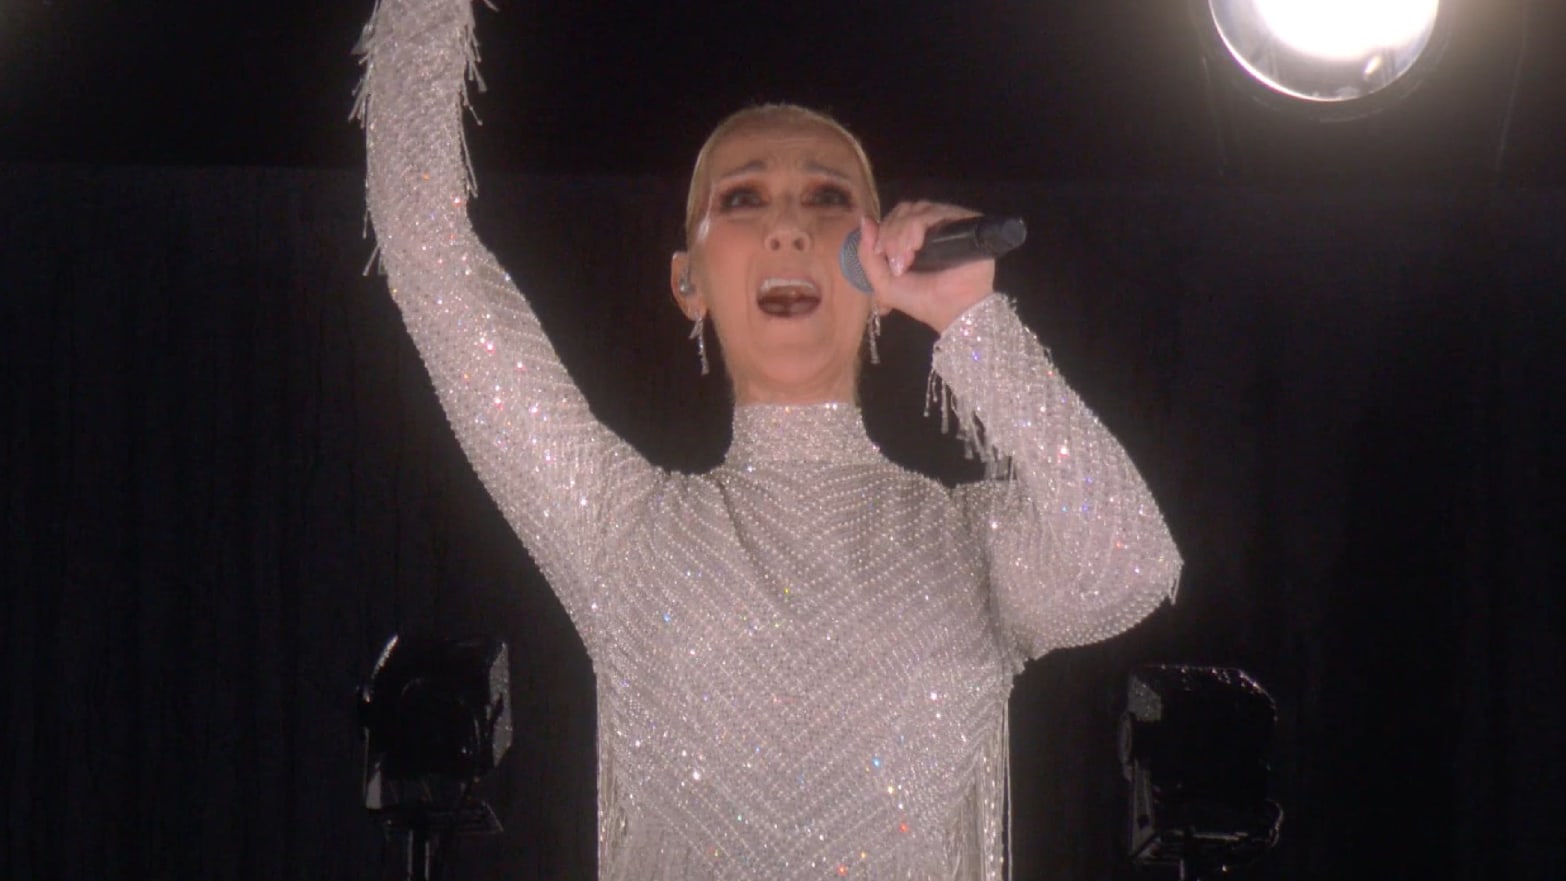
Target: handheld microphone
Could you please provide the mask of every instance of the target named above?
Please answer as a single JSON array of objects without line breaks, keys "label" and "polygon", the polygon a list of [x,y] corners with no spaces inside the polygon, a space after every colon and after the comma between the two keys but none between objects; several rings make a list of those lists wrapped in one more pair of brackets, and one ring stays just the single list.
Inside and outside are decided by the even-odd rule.
[{"label": "handheld microphone", "polygon": [[[997,258],[1021,245],[1026,237],[1026,226],[1021,218],[996,216],[980,216],[952,221],[933,227],[926,231],[924,243],[916,253],[909,270],[919,272],[936,272],[969,262]],[[865,294],[872,293],[872,288],[857,255],[861,233],[856,227],[846,237],[840,252],[840,267],[846,279]]]}]

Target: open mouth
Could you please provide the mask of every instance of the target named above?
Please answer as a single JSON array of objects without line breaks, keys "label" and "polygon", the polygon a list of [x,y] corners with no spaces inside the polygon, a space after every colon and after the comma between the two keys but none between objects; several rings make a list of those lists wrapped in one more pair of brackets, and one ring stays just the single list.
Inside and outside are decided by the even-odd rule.
[{"label": "open mouth", "polygon": [[762,282],[757,302],[760,309],[768,315],[787,318],[798,317],[810,314],[820,305],[821,295],[815,284],[806,279],[788,278],[768,278]]}]

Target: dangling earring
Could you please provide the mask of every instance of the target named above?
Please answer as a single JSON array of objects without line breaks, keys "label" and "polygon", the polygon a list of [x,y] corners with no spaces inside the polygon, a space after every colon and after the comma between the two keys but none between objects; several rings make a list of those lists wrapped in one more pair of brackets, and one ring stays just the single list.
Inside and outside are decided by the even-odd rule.
[{"label": "dangling earring", "polygon": [[[710,366],[705,345],[704,326],[705,312],[695,318],[692,330],[688,338],[696,341],[701,368],[700,373],[703,377],[710,374]],[[690,270],[688,264],[682,272],[678,281],[678,288],[682,297],[692,297],[695,292],[690,276]]]},{"label": "dangling earring", "polygon": [[710,366],[705,344],[704,326],[705,312],[695,318],[689,338],[696,341],[700,367],[700,375],[705,376],[710,374]]},{"label": "dangling earring", "polygon": [[868,321],[867,329],[870,363],[874,365],[879,365],[880,361],[877,342],[881,332],[881,317],[879,311],[872,307]]}]

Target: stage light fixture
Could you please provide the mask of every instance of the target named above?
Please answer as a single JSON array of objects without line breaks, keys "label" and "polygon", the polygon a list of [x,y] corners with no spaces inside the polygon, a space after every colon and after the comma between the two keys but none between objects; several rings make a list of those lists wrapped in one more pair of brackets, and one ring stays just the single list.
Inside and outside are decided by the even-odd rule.
[{"label": "stage light fixture", "polygon": [[511,742],[508,656],[505,643],[483,638],[453,641],[393,636],[383,649],[368,682],[360,690],[358,707],[365,740],[364,803],[390,834],[407,834],[408,879],[422,880],[439,878],[443,844],[456,834],[499,832],[500,825],[489,805],[471,796],[471,787],[500,762]]},{"label": "stage light fixture", "polygon": [[1245,671],[1229,668],[1147,664],[1130,676],[1126,711],[1121,723],[1120,757],[1129,788],[1129,850],[1133,864],[1143,867],[1179,868],[1181,879],[1215,878],[1256,860],[1276,843],[1282,822],[1282,809],[1268,797],[1268,753],[1277,710],[1270,696]]},{"label": "stage light fixture", "polygon": [[1407,80],[1439,45],[1444,17],[1442,0],[1204,0],[1210,20],[1224,49],[1236,64],[1267,89],[1294,101],[1337,106],[1360,101]]}]

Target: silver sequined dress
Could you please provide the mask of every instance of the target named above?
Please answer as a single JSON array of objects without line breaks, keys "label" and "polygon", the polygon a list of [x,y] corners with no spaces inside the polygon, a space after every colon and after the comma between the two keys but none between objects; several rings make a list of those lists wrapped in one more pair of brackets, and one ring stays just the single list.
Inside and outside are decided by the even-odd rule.
[{"label": "silver sequined dress", "polygon": [[662,472],[597,422],[555,355],[530,307],[471,229],[461,124],[465,79],[474,58],[469,0],[381,0],[363,42],[366,71],[360,110],[368,131],[368,204],[391,289],[468,457],[571,615],[591,657],[598,689],[600,877],[609,881],[872,879],[992,881],[1002,878],[1007,695],[1022,662],[1052,648],[1099,640],[1133,625],[1170,594],[1181,562],[1149,491],[1122,450],[1064,382],[1003,297],[992,296],[964,314],[939,338],[933,363],[968,426],[981,423],[986,444],[1012,461],[1012,477],[951,489],[888,462],[865,434],[858,410],[850,405],[738,407],[727,459],[710,474]]}]

